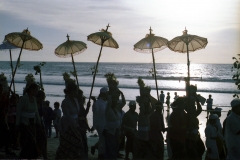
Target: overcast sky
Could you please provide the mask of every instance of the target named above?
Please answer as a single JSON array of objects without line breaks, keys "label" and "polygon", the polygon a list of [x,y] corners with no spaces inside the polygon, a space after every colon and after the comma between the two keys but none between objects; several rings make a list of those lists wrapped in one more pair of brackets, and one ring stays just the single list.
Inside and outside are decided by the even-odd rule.
[{"label": "overcast sky", "polygon": [[[163,37],[169,40],[181,35],[186,25],[189,34],[197,35],[208,39],[208,44],[205,49],[190,53],[190,59],[191,63],[233,63],[232,57],[240,53],[240,0],[148,0],[70,0],[42,0],[38,1],[26,0],[0,0],[0,37],[2,42],[5,35],[12,32],[22,32],[22,30],[28,28],[33,36],[39,40],[43,45],[43,49],[39,51],[29,51],[23,50],[21,61],[67,61],[71,62],[71,58],[60,58],[54,55],[54,49],[67,40],[66,35],[69,34],[71,40],[77,40],[85,42],[88,48],[86,51],[78,55],[74,56],[75,62],[96,62],[101,47],[87,40],[87,36],[92,33],[96,32],[110,24],[109,30],[119,45],[119,49],[108,48],[104,47],[102,51],[100,62],[143,62],[150,63],[152,60],[151,54],[139,53],[133,50],[133,45],[143,38],[149,33],[150,25],[153,30],[153,33],[157,36]],[[167,48],[163,50],[155,53],[156,63],[186,63],[187,59],[187,55],[171,51]],[[9,61],[9,55],[7,51],[0,51],[0,60]],[[13,60],[17,59],[19,51],[13,51]]]}]

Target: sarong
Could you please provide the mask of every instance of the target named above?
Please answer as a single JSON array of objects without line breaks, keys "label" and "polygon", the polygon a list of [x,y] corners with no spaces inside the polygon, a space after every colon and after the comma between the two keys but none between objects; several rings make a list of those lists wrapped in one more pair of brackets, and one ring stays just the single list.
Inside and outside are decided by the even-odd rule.
[{"label": "sarong", "polygon": [[72,127],[69,127],[67,131],[63,134],[61,134],[59,139],[60,141],[59,147],[58,148],[56,152],[56,156],[55,159],[84,159],[84,150],[83,146],[82,139],[80,132],[76,129]]},{"label": "sarong", "polygon": [[170,144],[172,152],[172,159],[175,159],[182,160],[186,159],[187,155],[186,151],[185,150],[185,143],[180,142],[174,139],[170,138]]},{"label": "sarong", "polygon": [[151,140],[150,138],[149,143],[149,148],[151,152],[149,152],[151,153],[147,155],[147,159],[154,159],[163,160],[164,158],[164,144],[163,139],[161,140]]},{"label": "sarong", "polygon": [[47,158],[47,138],[46,136],[44,127],[40,126],[37,126],[36,129],[36,138],[37,146],[39,153],[39,154],[43,156],[43,158]]},{"label": "sarong", "polygon": [[20,124],[20,142],[21,148],[20,155],[19,155],[21,159],[34,159],[38,158],[38,152],[36,142],[36,135],[35,124],[31,123],[29,123],[29,125]]},{"label": "sarong", "polygon": [[134,133],[132,133],[128,131],[127,130],[125,134],[127,138],[126,143],[126,149],[125,147],[126,152],[133,152],[134,139],[135,137]]},{"label": "sarong", "polygon": [[118,140],[118,130],[116,130],[115,135],[108,133],[107,129],[106,131],[105,129],[103,132],[105,138],[106,152],[106,159],[110,159],[112,160],[117,159],[118,153],[118,149],[119,145]]},{"label": "sarong", "polygon": [[148,142],[149,141],[145,141],[141,139],[135,137],[134,142],[133,155],[133,159],[139,160],[140,159],[147,159],[148,155],[150,152]]}]

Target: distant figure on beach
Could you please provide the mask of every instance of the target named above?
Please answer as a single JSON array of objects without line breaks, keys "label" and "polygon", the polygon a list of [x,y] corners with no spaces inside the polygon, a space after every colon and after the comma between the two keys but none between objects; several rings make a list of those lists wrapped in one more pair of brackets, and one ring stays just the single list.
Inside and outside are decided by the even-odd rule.
[{"label": "distant figure on beach", "polygon": [[211,109],[212,111],[212,107],[213,101],[212,96],[210,93],[209,97],[206,102],[207,104],[207,119],[210,111]]},{"label": "distant figure on beach", "polygon": [[55,102],[54,104],[53,117],[53,124],[55,129],[56,135],[54,138],[58,138],[59,136],[58,125],[62,114],[60,108],[59,110],[60,104],[59,102]]},{"label": "distant figure on beach", "polygon": [[[103,134],[103,132],[106,122],[105,112],[107,104],[108,88],[106,87],[104,87],[100,89],[100,93],[97,100],[93,103],[92,109],[93,115],[93,126],[97,131],[99,137],[98,146],[97,144],[98,154],[98,159],[104,159],[105,151],[106,153],[105,144],[105,138]],[[94,146],[92,146],[91,149],[92,154],[94,154],[95,150]]]},{"label": "distant figure on beach", "polygon": [[36,136],[36,132],[35,127],[40,127],[41,123],[38,112],[38,108],[36,99],[34,96],[38,93],[38,89],[39,89],[38,85],[34,83],[32,83],[25,89],[26,93],[20,100],[18,106],[17,105],[16,124],[16,128],[19,128],[20,134],[20,140],[21,148],[20,155],[21,159],[34,159],[38,158],[38,154],[36,140],[35,142]]},{"label": "distant figure on beach", "polygon": [[164,120],[162,112],[163,108],[163,106],[161,102],[157,102],[155,105],[155,110],[151,115],[149,119],[150,119],[149,139],[149,144],[150,150],[151,150],[153,154],[150,154],[150,157],[147,158],[151,159],[156,159],[163,160],[164,158],[164,139],[163,134],[165,131],[165,127]]},{"label": "distant figure on beach", "polygon": [[174,95],[174,101],[176,101],[176,100],[179,96],[178,97],[177,92],[174,92],[175,97]]},{"label": "distant figure on beach", "polygon": [[221,136],[217,130],[216,123],[216,122],[218,118],[219,117],[215,114],[211,114],[209,117],[209,121],[207,126],[206,127],[205,131],[206,141],[205,143],[207,148],[206,159],[217,159],[215,160],[219,159],[219,154],[216,140],[217,140],[218,137]]},{"label": "distant figure on beach", "polygon": [[186,104],[185,99],[184,97],[179,97],[178,99],[171,104],[173,111],[170,116],[169,118],[169,122],[170,124],[168,128],[167,135],[170,141],[170,143],[172,154],[172,159],[182,159],[186,158],[186,154],[185,143],[187,127],[187,114],[184,110]]},{"label": "distant figure on beach", "polygon": [[50,102],[49,101],[45,101],[44,106],[44,120],[45,130],[47,138],[51,138],[52,130],[52,126],[53,114],[53,110],[50,106]]},{"label": "distant figure on beach", "polygon": [[80,110],[80,106],[77,99],[78,95],[78,86],[74,83],[76,82],[72,81],[66,84],[65,94],[67,94],[62,102],[61,107],[63,114],[60,121],[59,126],[60,138],[59,136],[60,143],[56,152],[56,156],[55,159],[84,159],[84,151],[82,139],[79,126],[78,119],[78,114]]},{"label": "distant figure on beach", "polygon": [[131,152],[133,155],[133,146],[135,135],[137,130],[138,114],[139,113],[135,112],[136,108],[136,102],[134,101],[130,101],[129,104],[129,110],[124,114],[123,119],[122,125],[124,129],[124,133],[127,139],[126,141],[125,154],[125,158],[126,160],[129,159],[129,153]]},{"label": "distant figure on beach", "polygon": [[166,102],[168,109],[170,106],[170,94],[171,93],[167,92]]},{"label": "distant figure on beach", "polygon": [[227,160],[235,160],[240,159],[240,121],[240,99],[237,98],[231,101],[232,112],[231,113],[227,118],[226,121],[225,138],[227,149],[228,154],[227,155]]},{"label": "distant figure on beach", "polygon": [[163,105],[165,102],[165,95],[163,91],[161,91],[160,98],[160,103],[161,101]]}]

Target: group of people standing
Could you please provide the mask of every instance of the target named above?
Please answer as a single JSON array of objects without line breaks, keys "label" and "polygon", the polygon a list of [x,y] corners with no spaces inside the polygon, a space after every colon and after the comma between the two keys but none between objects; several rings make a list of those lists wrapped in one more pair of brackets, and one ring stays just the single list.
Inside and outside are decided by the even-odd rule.
[{"label": "group of people standing", "polygon": [[3,92],[3,86],[4,85],[0,84],[0,105],[1,131],[0,129],[1,147],[5,148],[5,155],[15,156],[16,154],[8,148],[12,148],[14,150],[20,150],[19,158],[37,158],[41,156],[45,159],[47,159],[47,138],[51,138],[51,132],[52,120],[57,126],[57,120],[58,122],[61,116],[61,111],[59,108],[59,102],[54,102],[56,103],[54,111],[49,105],[49,101],[45,101],[45,93],[39,89],[39,85],[32,83],[25,88],[23,96],[19,96],[13,93],[9,99],[9,95]]},{"label": "group of people standing", "polygon": [[[198,117],[203,110],[199,98],[196,93],[198,89],[194,86],[189,86],[187,96],[181,97],[175,93],[174,101],[170,104],[170,94],[167,93],[166,101],[162,90],[158,101],[150,95],[151,88],[145,85],[141,78],[138,79],[140,94],[135,101],[128,101],[129,110],[125,113],[122,108],[126,105],[124,93],[118,89],[118,82],[114,74],[109,73],[104,76],[107,78],[108,87],[101,88],[97,98],[91,97],[93,105],[89,99],[85,109],[86,99],[82,90],[78,88],[74,80],[70,79],[65,81],[66,87],[64,91],[65,96],[61,106],[63,116],[61,116],[60,103],[54,102],[54,110],[52,110],[48,101],[45,101],[45,94],[36,83],[28,84],[22,97],[18,98],[12,95],[10,99],[2,91],[3,86],[0,84],[1,128],[0,132],[1,142],[5,149],[5,154],[15,154],[9,150],[9,145],[17,145],[17,140],[19,137],[20,158],[29,159],[35,159],[41,156],[47,160],[47,138],[51,137],[52,120],[56,131],[56,138],[59,138],[59,145],[57,149],[55,159],[88,159],[88,146],[86,133],[96,130],[100,139],[91,149],[98,149],[98,159],[118,159],[121,148],[121,143],[126,141],[125,150],[125,159],[129,159],[129,154],[132,153],[133,159],[164,159],[164,141],[167,145],[167,151],[169,159],[197,159],[202,160],[206,145],[207,151],[205,159],[210,160],[229,159],[231,160],[240,159],[240,99],[234,99],[231,103],[232,109],[223,124],[220,123],[221,109],[217,108],[209,110],[209,115],[205,131],[206,141],[205,146],[202,140],[199,131],[199,122]],[[167,106],[172,108],[172,112],[168,116],[165,123],[163,113],[163,108],[164,102]],[[93,126],[91,129],[88,124],[87,116],[91,107],[93,114]],[[206,103],[212,105],[213,101],[210,96]],[[139,113],[135,112],[139,105]],[[166,131],[166,139],[162,136]],[[15,135],[14,139],[9,137]],[[15,109],[11,107],[15,105]]]}]

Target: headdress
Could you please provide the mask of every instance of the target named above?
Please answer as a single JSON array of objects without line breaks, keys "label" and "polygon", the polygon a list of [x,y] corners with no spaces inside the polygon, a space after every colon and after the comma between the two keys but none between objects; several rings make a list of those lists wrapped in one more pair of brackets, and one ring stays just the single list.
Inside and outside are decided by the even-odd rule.
[{"label": "headdress", "polygon": [[119,82],[114,74],[115,73],[108,72],[110,73],[108,73],[104,75],[107,81],[110,93],[111,92],[114,92],[112,91],[117,90],[117,85],[118,87]]},{"label": "headdress", "polygon": [[70,74],[66,72],[64,73],[63,74],[63,80],[64,78],[66,88],[68,88],[70,86],[76,85],[76,81],[73,79],[71,79]]},{"label": "headdress", "polygon": [[[150,94],[151,88],[150,86],[145,86],[145,84],[141,77],[139,77],[137,82],[140,88],[140,92],[141,92],[141,89],[143,92],[143,89],[145,93],[145,91],[149,94]],[[140,94],[141,94],[142,93],[140,93]]]}]

